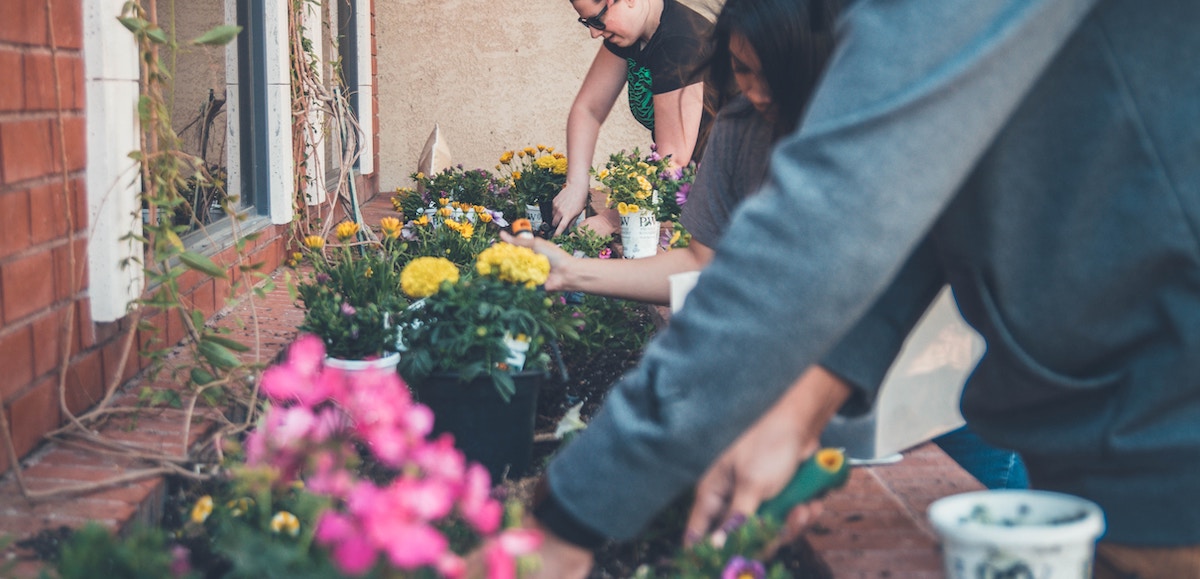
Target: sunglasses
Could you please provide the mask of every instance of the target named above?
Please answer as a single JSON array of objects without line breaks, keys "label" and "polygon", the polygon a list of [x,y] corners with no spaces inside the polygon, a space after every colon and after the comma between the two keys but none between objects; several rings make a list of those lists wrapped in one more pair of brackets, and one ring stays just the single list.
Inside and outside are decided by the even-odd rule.
[{"label": "sunglasses", "polygon": [[578,20],[583,26],[597,30],[603,31],[606,27],[603,18],[610,6],[606,1],[605,5],[597,15],[585,18],[580,16]]}]

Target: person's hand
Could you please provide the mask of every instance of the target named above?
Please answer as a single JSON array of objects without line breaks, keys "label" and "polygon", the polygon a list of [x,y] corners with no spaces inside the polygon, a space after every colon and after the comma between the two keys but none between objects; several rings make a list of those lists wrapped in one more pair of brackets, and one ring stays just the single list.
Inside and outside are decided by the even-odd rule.
[{"label": "person's hand", "polygon": [[524,527],[539,531],[542,535],[542,542],[533,555],[538,558],[536,570],[531,574],[522,574],[522,579],[582,579],[587,576],[594,562],[594,557],[592,552],[563,540],[538,523],[534,517],[526,516]]},{"label": "person's hand", "polygon": [[586,183],[578,185],[568,182],[553,200],[553,219],[551,223],[556,226],[555,236],[562,235],[585,209],[588,198],[588,187]]},{"label": "person's hand", "polygon": [[602,237],[609,236],[615,233],[620,225],[618,212],[609,208],[595,215],[584,220],[580,225],[581,228],[585,227],[590,228],[593,232]]},{"label": "person's hand", "polygon": [[[697,485],[694,502],[686,527],[684,543],[690,545],[707,536],[716,544],[722,544],[727,533],[757,511],[759,505],[782,491],[800,464],[818,449],[818,440],[802,440],[793,416],[783,412],[769,412],[747,431],[713,463]],[[821,513],[819,501],[798,505],[789,513],[776,546],[791,542]]]},{"label": "person's hand", "polygon": [[[761,503],[779,494],[791,479],[799,465],[819,449],[819,435],[824,426],[850,394],[849,386],[819,365],[807,370],[772,408],[747,430],[713,463],[697,485],[695,499],[686,527],[684,542],[691,545],[712,533],[713,542],[721,543],[729,527],[755,513]],[[794,540],[822,511],[819,500],[794,507],[788,514],[775,547]]]},{"label": "person's hand", "polygon": [[546,290],[552,292],[572,290],[565,285],[566,271],[571,261],[577,259],[555,244],[543,238],[514,236],[505,231],[500,231],[500,237],[502,241],[531,249],[538,253],[547,257],[551,267],[549,275],[544,285]]}]

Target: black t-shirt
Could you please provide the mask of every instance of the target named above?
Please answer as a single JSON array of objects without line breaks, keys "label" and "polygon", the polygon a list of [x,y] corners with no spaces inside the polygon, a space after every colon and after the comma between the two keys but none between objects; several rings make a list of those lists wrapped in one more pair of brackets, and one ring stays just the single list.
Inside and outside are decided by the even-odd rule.
[{"label": "black t-shirt", "polygon": [[[604,46],[611,52],[627,61],[627,91],[631,113],[647,129],[654,131],[653,96],[673,91],[700,81],[695,72],[706,63],[709,52],[712,23],[694,10],[673,0],[664,0],[659,27],[645,46],[619,47],[605,40]],[[701,140],[707,133],[707,127],[711,119],[706,106],[699,133]],[[692,159],[699,160],[704,143],[698,142]]]}]

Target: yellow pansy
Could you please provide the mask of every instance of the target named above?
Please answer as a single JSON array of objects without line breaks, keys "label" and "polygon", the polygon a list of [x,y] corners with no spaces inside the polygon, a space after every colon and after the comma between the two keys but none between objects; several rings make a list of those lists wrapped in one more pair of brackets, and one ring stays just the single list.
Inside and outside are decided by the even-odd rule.
[{"label": "yellow pansy", "polygon": [[203,524],[212,513],[214,504],[211,496],[206,495],[198,499],[193,508],[190,517],[192,522],[198,524]]},{"label": "yellow pansy", "polygon": [[271,532],[278,533],[285,533],[293,537],[298,536],[300,528],[300,523],[298,518],[292,513],[285,511],[279,511],[273,517],[270,524]]}]

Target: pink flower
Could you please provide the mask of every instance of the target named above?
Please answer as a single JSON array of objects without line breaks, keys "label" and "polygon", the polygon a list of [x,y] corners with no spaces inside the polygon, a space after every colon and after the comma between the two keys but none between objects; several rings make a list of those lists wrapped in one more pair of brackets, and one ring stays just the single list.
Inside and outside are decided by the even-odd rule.
[{"label": "pink flower", "polygon": [[443,434],[433,441],[415,448],[413,452],[413,460],[426,472],[428,476],[445,480],[462,480],[466,471],[466,463],[462,453],[454,447],[454,440],[451,434]]},{"label": "pink flower", "polygon": [[486,469],[478,464],[472,464],[467,470],[464,482],[463,492],[459,504],[459,510],[462,515],[475,529],[484,534],[491,534],[498,528],[503,514],[501,505],[490,497],[490,476]]},{"label": "pink flower", "polygon": [[598,254],[598,259],[610,259],[612,255],[612,249],[607,247],[600,250]]},{"label": "pink flower", "polygon": [[488,574],[487,575],[488,579],[516,579],[516,566],[513,557],[500,545],[496,542],[490,542],[484,549],[484,556],[487,567]]},{"label": "pink flower", "polygon": [[370,542],[361,536],[351,536],[336,544],[332,551],[333,558],[340,570],[349,575],[362,575],[368,572],[374,565],[378,557],[378,552]]},{"label": "pink flower", "polygon": [[312,429],[316,422],[316,418],[309,408],[301,406],[296,406],[284,409],[275,409],[268,418],[268,434],[273,445],[279,447],[300,447],[305,445],[307,436]]},{"label": "pink flower", "polygon": [[392,527],[385,546],[386,551],[392,564],[401,569],[411,570],[427,565],[434,565],[442,559],[448,548],[448,541],[435,529],[425,524],[411,524]]},{"label": "pink flower", "polygon": [[500,546],[508,553],[513,556],[521,556],[533,553],[541,544],[542,540],[542,535],[537,531],[529,529],[512,529],[503,532],[498,539]]},{"label": "pink flower", "polygon": [[447,551],[437,563],[436,568],[440,574],[448,579],[458,579],[466,575],[466,564],[464,560],[451,552]]}]

